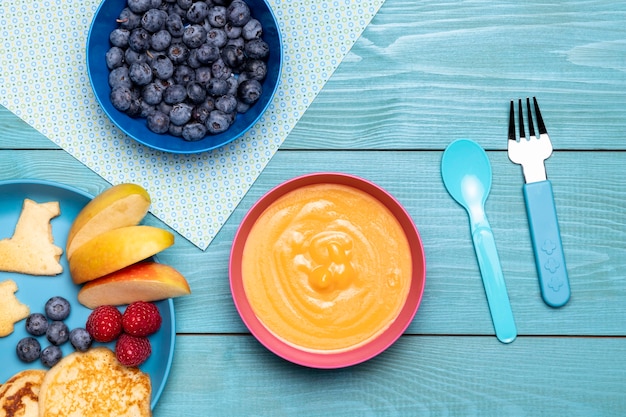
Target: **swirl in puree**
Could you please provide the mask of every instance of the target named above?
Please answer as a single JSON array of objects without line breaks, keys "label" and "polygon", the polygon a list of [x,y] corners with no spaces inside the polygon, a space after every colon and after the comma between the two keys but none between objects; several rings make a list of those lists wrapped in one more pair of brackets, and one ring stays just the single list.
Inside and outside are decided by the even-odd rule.
[{"label": "swirl in puree", "polygon": [[284,342],[301,349],[310,351],[335,352],[356,348],[382,333],[398,316],[406,300],[410,287],[412,264],[408,241],[402,227],[392,214],[381,202],[359,189],[345,185],[328,183],[308,185],[283,195],[265,210],[253,225],[245,244],[242,260],[242,277],[246,296],[256,316],[268,330]]}]

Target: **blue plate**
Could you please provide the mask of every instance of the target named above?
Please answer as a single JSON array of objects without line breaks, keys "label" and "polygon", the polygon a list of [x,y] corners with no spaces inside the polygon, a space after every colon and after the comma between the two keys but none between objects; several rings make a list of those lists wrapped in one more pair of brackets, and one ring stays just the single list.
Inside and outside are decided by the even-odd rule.
[{"label": "blue plate", "polygon": [[267,62],[267,77],[263,82],[262,96],[246,113],[238,114],[234,123],[225,132],[215,135],[209,135],[200,141],[190,142],[168,134],[156,134],[147,128],[145,118],[132,118],[114,108],[109,100],[110,90],[108,82],[109,71],[106,65],[105,54],[110,48],[109,35],[118,25],[116,21],[120,13],[126,6],[128,0],[104,0],[96,12],[89,31],[86,48],[86,56],[88,74],[95,95],[101,107],[113,123],[125,133],[138,142],[155,149],[168,152],[185,154],[198,153],[218,148],[240,137],[254,125],[266,110],[273,98],[278,86],[282,67],[282,42],[276,19],[270,7],[265,0],[246,0],[253,17],[259,20],[263,28],[262,38],[270,46],[270,55]]},{"label": "blue plate", "polygon": [[[79,212],[93,197],[87,193],[71,187],[53,182],[33,180],[0,181],[0,239],[10,238],[13,234],[25,197],[40,203],[51,201],[59,201],[61,214],[51,220],[54,244],[64,249],[71,224]],[[71,304],[71,314],[65,321],[69,328],[84,327],[91,310],[78,303],[77,296],[80,287],[74,284],[70,276],[66,257],[63,255],[60,261],[65,272],[56,276],[45,276],[41,277],[14,273],[0,272],[0,282],[10,279],[17,283],[18,289],[15,295],[21,302],[29,306],[32,313],[39,312],[44,313],[45,302],[51,297],[57,295],[65,297]],[[164,388],[172,363],[175,341],[175,320],[173,300],[167,299],[156,303],[161,313],[163,320],[161,329],[150,337],[152,348],[152,355],[140,368],[151,376],[152,392],[151,406],[154,408]],[[27,365],[17,358],[15,349],[19,340],[29,335],[25,329],[25,319],[15,324],[14,332],[8,336],[0,339],[0,355],[2,362],[0,369],[0,384],[19,371],[29,368],[46,369],[39,360]],[[65,356],[75,350],[68,341],[62,347]],[[49,344],[44,335],[37,338],[44,349]],[[105,344],[113,349],[115,343]]]}]

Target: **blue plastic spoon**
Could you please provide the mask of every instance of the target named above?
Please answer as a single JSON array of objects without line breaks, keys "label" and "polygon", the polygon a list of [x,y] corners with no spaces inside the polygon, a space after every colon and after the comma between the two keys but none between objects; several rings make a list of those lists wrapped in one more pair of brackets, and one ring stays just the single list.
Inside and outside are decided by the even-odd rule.
[{"label": "blue plastic spoon", "polygon": [[517,333],[512,311],[492,230],[485,213],[484,206],[491,187],[492,173],[490,162],[484,150],[475,142],[465,139],[460,139],[451,143],[444,152],[441,163],[441,171],[444,184],[448,192],[459,204],[465,208],[469,216],[471,234],[496,335],[499,340],[504,343],[510,343],[516,338]]}]

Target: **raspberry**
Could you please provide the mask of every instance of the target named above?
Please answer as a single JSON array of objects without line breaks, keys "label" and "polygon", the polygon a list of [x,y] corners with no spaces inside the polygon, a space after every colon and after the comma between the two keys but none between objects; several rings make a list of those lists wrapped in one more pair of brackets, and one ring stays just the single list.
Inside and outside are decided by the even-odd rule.
[{"label": "raspberry", "polygon": [[115,349],[117,359],[122,364],[129,367],[133,367],[138,366],[147,360],[151,353],[151,345],[149,341],[146,337],[137,337],[124,333],[122,333],[117,341]]},{"label": "raspberry", "polygon": [[132,336],[143,337],[153,334],[160,328],[162,322],[162,318],[156,305],[148,302],[139,301],[130,304],[124,313],[122,319],[122,324],[124,332]]},{"label": "raspberry", "polygon": [[122,333],[122,315],[116,307],[108,305],[106,306],[100,306],[93,310],[89,316],[86,323],[86,329],[95,341],[105,343],[115,340]]}]

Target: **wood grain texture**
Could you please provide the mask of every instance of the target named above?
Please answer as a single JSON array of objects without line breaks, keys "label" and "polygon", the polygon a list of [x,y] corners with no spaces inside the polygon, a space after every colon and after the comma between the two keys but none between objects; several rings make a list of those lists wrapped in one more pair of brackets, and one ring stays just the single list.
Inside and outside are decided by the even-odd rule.
[{"label": "wood grain texture", "polygon": [[[177,235],[175,245],[159,255],[161,260],[178,268],[189,280],[193,295],[176,300],[177,347],[170,378],[154,417],[189,415],[240,416],[556,416],[622,416],[626,414],[626,245],[626,116],[626,3],[601,0],[558,2],[388,0],[205,252]],[[233,237],[247,210],[269,189],[295,176],[318,171],[342,171],[364,177],[387,189],[403,204],[419,228],[427,260],[427,284],[421,306],[407,333],[383,354],[359,366],[335,371],[317,371],[290,364],[265,349],[248,333],[233,304],[228,281],[228,262]],[[560,310],[545,306],[540,297],[524,206],[521,169],[509,161],[505,151],[509,99],[536,95],[556,151],[545,165],[553,185],[572,291],[572,300]],[[447,194],[440,178],[440,158],[447,144],[460,137],[471,137],[487,149],[495,177],[486,210],[494,233],[520,337],[513,344],[503,345],[495,338],[470,238],[467,214]],[[0,106],[0,179],[37,178],[62,182],[97,195],[110,184]],[[146,223],[167,227],[149,214]]]},{"label": "wood grain texture", "polygon": [[445,416],[451,415],[468,416],[622,416],[626,406],[623,388],[626,339],[521,338],[506,347],[494,339],[481,337],[437,337],[405,336],[383,354],[370,361],[349,369],[326,371],[313,370],[291,364],[269,353],[250,336],[182,336],[177,338],[176,352],[171,377],[154,415],[163,417],[178,416],[192,404],[206,416]]},{"label": "wood grain texture", "polygon": [[626,149],[626,119],[622,116],[626,96],[626,39],[623,24],[626,19],[626,3],[595,1],[546,2],[542,1],[433,1],[387,0],[381,9],[285,142],[283,148],[314,148],[441,149],[451,140],[462,137],[479,138],[487,149],[505,149],[509,100],[536,95],[556,149]]}]

